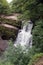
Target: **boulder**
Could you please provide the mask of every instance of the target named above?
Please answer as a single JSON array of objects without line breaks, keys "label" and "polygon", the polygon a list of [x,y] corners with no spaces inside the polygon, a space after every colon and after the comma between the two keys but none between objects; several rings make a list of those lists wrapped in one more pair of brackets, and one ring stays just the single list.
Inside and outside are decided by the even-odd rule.
[{"label": "boulder", "polygon": [[1,52],[6,50],[6,49],[8,46],[8,41],[6,40],[2,40],[0,37],[0,50]]}]

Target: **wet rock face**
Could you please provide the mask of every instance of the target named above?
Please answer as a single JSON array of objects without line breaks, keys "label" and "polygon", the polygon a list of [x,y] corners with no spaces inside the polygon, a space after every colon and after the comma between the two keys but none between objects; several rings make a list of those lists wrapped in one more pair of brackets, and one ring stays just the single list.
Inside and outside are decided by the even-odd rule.
[{"label": "wet rock face", "polygon": [[2,34],[1,38],[4,40],[8,40],[9,38],[10,37],[5,34]]},{"label": "wet rock face", "polygon": [[2,40],[0,36],[0,52],[1,52],[5,51],[8,46],[8,41],[6,40]]}]

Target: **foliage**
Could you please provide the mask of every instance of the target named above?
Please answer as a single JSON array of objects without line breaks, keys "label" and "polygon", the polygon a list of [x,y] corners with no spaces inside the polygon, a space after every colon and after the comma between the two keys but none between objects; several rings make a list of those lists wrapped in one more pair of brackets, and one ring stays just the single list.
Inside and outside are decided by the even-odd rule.
[{"label": "foliage", "polygon": [[33,21],[41,17],[42,19],[43,15],[43,5],[41,1],[39,0],[18,0],[20,1],[16,0],[13,0],[12,3],[12,8],[13,12],[15,12],[22,13],[21,17],[22,15],[22,19],[26,19],[24,20],[29,19],[27,20],[31,19]]},{"label": "foliage", "polygon": [[8,2],[5,0],[0,0],[0,14],[9,14],[11,12],[9,11],[10,9]]},{"label": "foliage", "polygon": [[33,45],[35,45],[37,49],[38,47],[40,50],[40,52],[43,52],[43,20],[41,20],[43,19],[39,20],[35,22],[35,26],[33,30]]},{"label": "foliage", "polygon": [[[26,49],[23,50],[23,47],[21,45],[19,45],[16,47],[13,44],[11,40],[9,40],[9,45],[5,52],[4,51],[3,58],[2,58],[1,62],[0,62],[2,65],[4,64],[4,65],[10,65],[11,64],[11,65],[28,65],[29,62],[30,62],[30,61],[33,58],[33,59],[36,58],[37,59],[37,57],[41,57],[42,56],[42,54],[39,55],[39,54],[37,55],[36,53],[40,53],[35,49],[35,47],[29,48],[26,47]],[[36,56],[33,58],[34,55]],[[35,54],[36,54],[36,55]]]},{"label": "foliage", "polygon": [[1,61],[0,64],[1,65],[14,65],[10,62],[5,62],[5,63]]},{"label": "foliage", "polygon": [[28,48],[24,50],[22,49],[21,45],[19,45],[16,47],[15,48],[10,40],[9,42],[9,46],[4,53],[3,58],[4,56],[3,62],[5,63],[6,62],[10,62],[15,65],[28,65],[28,63],[34,54],[35,54],[34,47],[30,49],[31,48]]}]

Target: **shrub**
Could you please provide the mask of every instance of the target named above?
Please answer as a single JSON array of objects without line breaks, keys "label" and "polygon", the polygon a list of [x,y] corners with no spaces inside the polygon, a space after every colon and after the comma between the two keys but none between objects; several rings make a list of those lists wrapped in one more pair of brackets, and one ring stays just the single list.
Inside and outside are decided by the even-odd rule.
[{"label": "shrub", "polygon": [[36,48],[36,49],[40,48],[40,52],[43,52],[43,20],[42,19],[37,21],[36,20],[34,28],[32,34],[33,32],[33,44]]},{"label": "shrub", "polygon": [[23,50],[21,45],[19,45],[16,47],[15,48],[11,42],[10,40],[9,46],[6,51],[5,50],[4,56],[3,56],[5,61],[3,62],[8,61],[9,61],[13,64],[18,65],[27,65],[31,58],[35,53],[33,48],[30,49],[28,48],[24,50]]},{"label": "shrub", "polygon": [[0,65],[14,65],[10,62],[7,62],[3,63],[5,62],[0,62]]}]

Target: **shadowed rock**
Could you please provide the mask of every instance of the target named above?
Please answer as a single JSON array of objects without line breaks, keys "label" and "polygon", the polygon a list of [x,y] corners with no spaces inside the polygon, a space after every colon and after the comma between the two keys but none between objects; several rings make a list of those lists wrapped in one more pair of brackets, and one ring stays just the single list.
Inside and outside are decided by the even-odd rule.
[{"label": "shadowed rock", "polygon": [[8,46],[8,41],[6,40],[2,40],[0,36],[0,51],[5,51],[5,50]]}]

